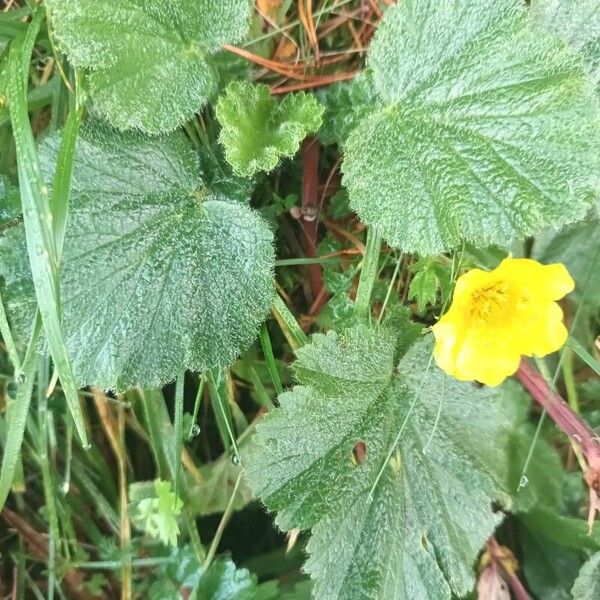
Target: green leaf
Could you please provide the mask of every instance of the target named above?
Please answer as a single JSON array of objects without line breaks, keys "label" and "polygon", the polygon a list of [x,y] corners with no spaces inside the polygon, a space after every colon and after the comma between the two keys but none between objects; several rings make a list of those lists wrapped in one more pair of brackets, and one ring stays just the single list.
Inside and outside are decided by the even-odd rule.
[{"label": "green leaf", "polygon": [[595,600],[600,597],[600,551],[591,557],[582,567],[572,589],[572,596],[573,600]]},{"label": "green leaf", "polygon": [[409,290],[408,298],[416,300],[420,312],[423,312],[428,305],[434,305],[437,300],[438,287],[441,292],[442,304],[449,298],[452,286],[452,275],[449,266],[442,264],[435,259],[429,258],[422,258],[413,265],[410,270],[415,273],[410,285]]},{"label": "green leaf", "polygon": [[15,400],[9,404],[7,412],[8,427],[4,444],[0,470],[0,509],[3,508],[11,488],[15,474],[21,455],[21,448],[31,401],[37,368],[37,357],[34,353],[29,360],[23,366],[23,378],[18,388]]},{"label": "green leaf", "polygon": [[0,235],[0,293],[7,315],[12,334],[19,353],[23,354],[29,340],[36,311],[37,305],[27,252],[24,228],[22,226],[10,228]]},{"label": "green leaf", "polygon": [[[203,478],[202,482],[190,488],[188,504],[189,510],[195,515],[201,516],[224,512],[230,501],[240,470],[240,466],[234,463],[229,454],[225,454],[213,462],[200,468]],[[233,501],[233,510],[242,510],[254,497],[246,482],[242,479]]]},{"label": "green leaf", "polygon": [[368,74],[360,74],[351,81],[339,82],[325,88],[318,94],[318,98],[325,107],[323,124],[318,133],[319,138],[324,145],[336,144],[343,146],[351,132],[369,112],[379,107],[381,103],[375,93],[371,79]]},{"label": "green leaf", "polygon": [[246,34],[250,16],[250,3],[246,0],[160,0],[149,2],[138,0],[126,0],[116,3],[111,0],[48,0],[55,35],[73,65],[86,69],[89,76],[90,90],[95,109],[120,129],[136,128],[152,133],[170,131],[197,112],[216,91],[218,81],[216,69],[211,65],[211,56],[222,44],[240,42]]},{"label": "green leaf", "polygon": [[534,16],[548,30],[564,39],[572,48],[582,53],[591,76],[596,84],[596,89],[600,93],[600,3],[596,0],[532,0],[531,9]]},{"label": "green leaf", "polygon": [[256,577],[246,569],[238,569],[232,561],[226,558],[219,558],[212,563],[209,569],[205,571],[190,596],[190,600],[259,600],[276,599],[278,595],[265,594],[261,586],[257,586]]},{"label": "green leaf", "polygon": [[319,129],[324,108],[316,101],[314,96],[304,92],[288,95],[279,103],[270,93],[268,86],[238,81],[229,84],[224,94],[219,99],[216,109],[217,117],[222,127],[219,139],[225,150],[226,158],[238,175],[251,176],[260,171],[271,171],[276,167],[282,157],[292,157],[297,151],[301,142],[308,133]]},{"label": "green leaf", "polygon": [[182,588],[191,589],[199,580],[201,573],[201,566],[195,553],[190,545],[186,545],[170,549],[172,561],[164,565],[161,565],[157,573],[152,576],[154,580],[148,591],[148,600],[181,600],[182,596]]},{"label": "green leaf", "polygon": [[[134,486],[130,486],[130,497],[133,503],[132,510],[132,521],[149,535],[160,540],[164,544],[176,548],[179,529],[176,518],[181,514],[183,502],[171,489],[171,482],[155,479],[153,486],[153,495],[149,497],[135,498],[136,492],[131,490]],[[133,484],[139,488],[139,484]]]},{"label": "green leaf", "polygon": [[[158,140],[131,133],[120,133],[94,122],[82,128],[76,152],[61,278],[64,330],[75,373],[81,385],[93,384],[104,388],[127,389],[135,386],[154,388],[174,379],[182,369],[204,371],[215,366],[228,366],[252,340],[273,299],[272,269],[273,265],[272,233],[258,214],[245,205],[203,187],[195,155],[182,135],[174,134]],[[42,142],[43,171],[52,172],[59,138],[50,135]]]},{"label": "green leaf", "polygon": [[554,447],[542,436],[537,441],[524,478],[522,480],[522,471],[531,447],[535,434],[535,428],[529,418],[531,410],[531,398],[516,381],[508,381],[503,385],[506,395],[510,394],[513,405],[518,414],[519,425],[511,430],[508,460],[509,470],[508,489],[514,493],[513,504],[511,510],[513,514],[530,510],[534,507],[550,509],[556,513],[563,509],[565,501],[563,491],[566,474],[559,455]]},{"label": "green leaf", "polygon": [[532,531],[525,526],[520,526],[519,531],[520,544],[523,555],[523,572],[529,588],[535,593],[537,598],[545,600],[572,600],[569,593],[581,564],[580,554],[554,542],[538,532]]},{"label": "green leaf", "polygon": [[416,300],[419,311],[423,312],[428,305],[435,303],[437,295],[437,284],[435,274],[432,269],[427,269],[417,272],[411,282],[409,289],[409,299],[413,299]]},{"label": "green leaf", "polygon": [[[503,490],[507,475],[507,440],[515,420],[514,407],[502,389],[480,388],[453,380],[431,365],[432,339],[416,342],[395,368],[395,336],[387,330],[356,326],[340,334],[314,335],[311,343],[299,349],[295,369],[300,385],[280,396],[281,408],[271,411],[258,426],[253,448],[244,459],[250,484],[269,510],[278,511],[276,522],[283,530],[314,528],[308,547],[310,557],[305,567],[315,580],[315,597],[330,600],[346,598],[444,599],[467,593],[474,585],[472,567],[480,548],[503,517],[496,505],[508,507],[511,499]],[[356,443],[363,442],[366,455],[362,461],[353,460]]]},{"label": "green leaf", "polygon": [[20,198],[17,189],[11,185],[5,177],[0,175],[0,226],[5,224],[18,218],[21,213],[20,202]]},{"label": "green leaf", "polygon": [[580,58],[553,37],[532,26],[525,5],[519,0],[406,0],[389,9],[373,40],[369,61],[376,89],[385,106],[371,114],[352,132],[346,144],[343,171],[352,206],[367,225],[380,228],[387,242],[404,250],[429,255],[457,246],[464,239],[478,245],[508,245],[512,239],[533,234],[546,225],[558,226],[582,218],[599,190],[600,124],[597,100]]},{"label": "green leaf", "polygon": [[578,550],[587,549],[594,551],[600,550],[600,530],[594,527],[590,534],[585,518],[570,518],[561,516],[553,509],[537,506],[520,517],[529,529],[540,534],[559,545]]},{"label": "green leaf", "polygon": [[536,240],[533,251],[533,257],[542,262],[548,264],[559,262],[563,263],[576,282],[575,297],[589,308],[594,309],[600,308],[600,270],[597,263],[600,258],[600,221],[591,218],[586,221],[564,229],[559,232],[548,231]]},{"label": "green leaf", "polygon": [[[41,174],[40,163],[28,114],[27,87],[31,56],[37,35],[44,16],[43,10],[38,8],[26,33],[11,42],[9,64],[9,88],[10,114],[13,136],[15,143],[20,192],[28,254],[40,318],[44,328],[50,353],[82,445],[87,448],[87,436],[76,383],[61,324],[61,305],[59,275],[59,265],[61,260],[62,240],[60,232],[53,223],[52,202],[48,202],[48,191]],[[68,194],[70,175],[70,170],[64,160],[66,156],[59,156],[58,162],[63,170],[56,169],[56,180],[64,182],[64,189]],[[68,145],[61,149],[61,153],[68,149]],[[34,327],[34,336],[40,328]],[[70,140],[75,143],[76,135]]]}]

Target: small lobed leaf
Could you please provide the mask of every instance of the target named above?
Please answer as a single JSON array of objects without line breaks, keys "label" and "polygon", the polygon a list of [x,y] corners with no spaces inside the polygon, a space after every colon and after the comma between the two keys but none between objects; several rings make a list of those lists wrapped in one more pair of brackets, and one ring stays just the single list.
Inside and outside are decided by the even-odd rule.
[{"label": "small lobed leaf", "polygon": [[[368,598],[441,600],[466,594],[474,585],[472,567],[480,548],[502,518],[495,505],[510,506],[510,498],[504,491],[507,479],[507,448],[511,431],[520,417],[503,389],[488,389],[454,381],[431,366],[432,339],[415,343],[395,368],[396,337],[388,329],[373,329],[360,325],[340,333],[316,334],[311,343],[299,350],[295,369],[299,385],[280,396],[281,408],[270,412],[258,426],[252,449],[244,460],[251,486],[269,509],[278,512],[276,522],[283,530],[313,528],[306,568],[315,581],[315,597],[330,600]],[[359,444],[361,460],[355,460]]]},{"label": "small lobed leaf", "polygon": [[136,0],[124,0],[116,3],[110,0],[48,0],[52,25],[57,39],[74,66],[85,68],[89,76],[90,90],[95,109],[119,129],[137,128],[150,133],[166,132],[174,129],[201,108],[217,88],[218,78],[210,56],[225,43],[234,43],[243,39],[248,29],[251,6],[249,0],[158,0],[151,2]]},{"label": "small lobed leaf", "polygon": [[139,499],[132,507],[132,520],[149,535],[160,540],[163,544],[173,547],[177,547],[177,540],[179,533],[177,518],[181,513],[183,502],[171,489],[170,482],[158,479],[153,482],[153,492],[150,496]]},{"label": "small lobed leaf", "polygon": [[352,206],[367,225],[379,228],[390,245],[429,256],[456,246],[464,239],[482,246],[493,244],[507,246],[512,239],[534,234],[548,224],[556,227],[582,218],[599,191],[600,124],[598,102],[580,57],[570,51],[559,40],[536,27],[521,0],[407,0],[389,9],[373,41],[369,57],[375,88],[384,105],[365,118],[352,132],[346,144],[343,171]]},{"label": "small lobed leaf", "polygon": [[[173,379],[183,369],[203,371],[216,366],[227,367],[253,339],[273,299],[272,273],[274,257],[271,232],[258,213],[243,204],[202,186],[197,160],[183,135],[175,134],[159,139],[132,133],[120,133],[100,123],[89,122],[82,128],[76,152],[61,277],[63,328],[78,383],[122,390],[136,386],[155,388]],[[47,136],[40,148],[42,168],[47,178],[53,172],[59,136]]]},{"label": "small lobed leaf", "polygon": [[308,133],[319,130],[324,109],[311,94],[301,93],[287,95],[280,103],[271,95],[267,85],[253,85],[246,82],[236,81],[229,84],[225,92],[219,99],[216,110],[217,117],[222,127],[219,139],[225,150],[226,158],[238,175],[250,176],[260,171],[271,171],[276,167],[281,158],[293,156]]}]

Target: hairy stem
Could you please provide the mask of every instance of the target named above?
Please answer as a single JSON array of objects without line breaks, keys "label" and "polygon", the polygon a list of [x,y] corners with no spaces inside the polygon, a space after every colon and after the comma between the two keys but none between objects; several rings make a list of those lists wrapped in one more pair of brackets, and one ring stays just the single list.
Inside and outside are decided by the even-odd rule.
[{"label": "hairy stem", "polygon": [[[305,140],[302,150],[303,161],[302,194],[301,224],[304,233],[303,240],[304,251],[307,257],[314,259],[317,255],[318,201],[318,182],[319,148],[318,142],[315,137],[310,137]],[[320,264],[309,264],[307,268],[313,296],[313,301],[321,294],[323,287],[323,281],[321,268]]]}]

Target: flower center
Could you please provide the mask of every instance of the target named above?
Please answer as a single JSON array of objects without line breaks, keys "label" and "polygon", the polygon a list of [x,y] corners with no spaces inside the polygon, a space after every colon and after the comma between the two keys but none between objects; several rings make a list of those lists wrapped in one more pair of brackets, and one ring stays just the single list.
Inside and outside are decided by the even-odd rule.
[{"label": "flower center", "polygon": [[501,281],[476,290],[472,293],[471,300],[470,314],[473,319],[489,323],[505,316],[505,311],[509,296],[509,287],[507,283]]}]

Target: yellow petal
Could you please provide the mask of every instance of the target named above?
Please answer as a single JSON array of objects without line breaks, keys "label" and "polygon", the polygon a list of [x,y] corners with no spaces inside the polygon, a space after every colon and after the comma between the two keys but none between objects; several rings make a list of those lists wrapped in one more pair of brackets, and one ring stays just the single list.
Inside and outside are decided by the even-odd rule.
[{"label": "yellow petal", "polygon": [[490,386],[497,386],[507,377],[513,374],[518,368],[520,361],[520,355],[517,350],[500,338],[491,337],[487,338],[485,330],[474,328],[467,329],[458,322],[449,320],[440,321],[432,328],[436,341],[434,352],[434,358],[438,366],[446,373],[457,379],[465,381],[478,381]]},{"label": "yellow petal", "polygon": [[493,272],[496,276],[532,293],[532,295],[545,298],[549,300],[559,300],[574,289],[575,285],[573,280],[565,266],[560,263],[544,265],[532,259],[518,258],[506,258]]},{"label": "yellow petal", "polygon": [[474,380],[490,386],[497,386],[508,377],[516,372],[520,364],[521,356],[517,350],[504,340],[494,338],[483,340],[481,332],[471,332],[465,338],[456,359],[456,375],[458,379],[467,380]]}]

